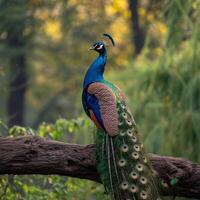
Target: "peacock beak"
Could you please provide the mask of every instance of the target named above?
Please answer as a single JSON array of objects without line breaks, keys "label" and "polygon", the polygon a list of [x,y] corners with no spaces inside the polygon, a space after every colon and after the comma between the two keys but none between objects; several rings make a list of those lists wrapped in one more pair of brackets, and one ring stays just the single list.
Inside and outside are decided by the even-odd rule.
[{"label": "peacock beak", "polygon": [[94,50],[94,46],[92,46],[87,50]]}]

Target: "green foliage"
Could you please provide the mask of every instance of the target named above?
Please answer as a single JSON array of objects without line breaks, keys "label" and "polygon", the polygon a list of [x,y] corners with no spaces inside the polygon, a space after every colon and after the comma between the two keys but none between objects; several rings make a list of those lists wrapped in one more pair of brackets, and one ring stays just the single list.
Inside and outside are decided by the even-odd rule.
[{"label": "green foliage", "polygon": [[51,139],[58,140],[64,139],[63,137],[67,136],[67,135],[71,136],[73,133],[73,138],[74,136],[77,143],[79,140],[78,135],[80,134],[84,135],[85,132],[89,129],[91,125],[88,120],[87,120],[80,118],[70,120],[66,120],[66,119],[61,118],[57,120],[56,120],[55,124],[46,123],[42,123],[39,127],[37,133],[40,137],[50,137]]},{"label": "green foliage", "polygon": [[53,200],[57,199],[66,200],[72,200],[76,199],[78,200],[93,199],[106,199],[106,197],[104,198],[103,189],[99,184],[90,181],[77,179],[68,178],[59,176],[47,176],[34,175],[30,176],[15,176],[11,183],[8,177],[0,178],[1,190],[0,196],[2,200],[23,200],[21,199],[28,200]]}]

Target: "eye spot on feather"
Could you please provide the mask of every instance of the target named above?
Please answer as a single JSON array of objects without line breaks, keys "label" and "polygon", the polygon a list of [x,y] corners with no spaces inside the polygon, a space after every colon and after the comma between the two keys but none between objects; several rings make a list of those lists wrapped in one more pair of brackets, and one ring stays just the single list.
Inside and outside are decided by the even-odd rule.
[{"label": "eye spot on feather", "polygon": [[140,146],[136,144],[132,147],[134,147],[135,151],[139,152],[140,150]]},{"label": "eye spot on feather", "polygon": [[143,172],[143,165],[141,164],[137,164],[136,167],[137,171],[141,172],[142,170]]},{"label": "eye spot on feather", "polygon": [[124,111],[122,114],[122,117],[125,119],[127,119],[127,115]]},{"label": "eye spot on feather", "polygon": [[142,199],[147,199],[147,192],[145,191],[141,191],[140,196]]},{"label": "eye spot on feather", "polygon": [[129,148],[127,144],[123,144],[121,147],[121,151],[124,153],[128,152]]},{"label": "eye spot on feather", "polygon": [[140,178],[140,183],[144,185],[147,184],[147,178],[143,176]]},{"label": "eye spot on feather", "polygon": [[120,167],[124,167],[126,164],[126,160],[122,158],[118,161],[118,166]]},{"label": "eye spot on feather", "polygon": [[136,136],[134,136],[133,135],[132,140],[134,143],[138,141],[137,140]]},{"label": "eye spot on feather", "polygon": [[126,120],[127,125],[132,126],[132,121],[129,119]]},{"label": "eye spot on feather", "polygon": [[123,136],[127,133],[123,130],[121,130],[120,133],[121,136]]},{"label": "eye spot on feather", "polygon": [[138,189],[136,185],[132,184],[130,187],[131,194],[132,193],[137,193]]},{"label": "eye spot on feather", "polygon": [[132,156],[136,161],[139,157],[139,154],[137,152],[133,152],[132,155]]},{"label": "eye spot on feather", "polygon": [[127,135],[130,137],[134,136],[133,135],[133,131],[130,129],[127,130]]},{"label": "eye spot on feather", "polygon": [[136,180],[138,178],[138,174],[134,171],[132,171],[130,175],[130,177],[134,180]]},{"label": "eye spot on feather", "polygon": [[120,188],[123,190],[127,190],[129,185],[128,186],[128,182],[125,181],[121,183]]}]

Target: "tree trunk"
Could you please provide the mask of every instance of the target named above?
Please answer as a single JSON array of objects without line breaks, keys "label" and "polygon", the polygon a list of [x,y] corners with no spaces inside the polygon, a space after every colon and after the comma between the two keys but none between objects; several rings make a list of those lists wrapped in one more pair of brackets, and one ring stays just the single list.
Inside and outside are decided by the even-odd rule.
[{"label": "tree trunk", "polygon": [[140,27],[139,21],[138,8],[138,0],[129,0],[129,7],[131,14],[131,24],[133,35],[133,42],[135,47],[135,51],[136,55],[140,54],[141,51],[144,45],[144,34],[141,28]]},{"label": "tree trunk", "polygon": [[[10,127],[14,125],[23,125],[24,123],[24,110],[25,94],[27,87],[27,83],[26,64],[26,58],[24,54],[20,54],[12,57],[10,61],[10,67],[11,79],[9,85],[9,92],[7,105],[8,119],[8,123],[9,127]],[[15,43],[11,43],[11,45],[15,46],[16,49]]]},{"label": "tree trunk", "polygon": [[[27,89],[27,72],[26,74],[27,67],[27,63],[26,61],[27,57],[26,48],[29,40],[32,33],[25,34],[27,29],[31,30],[31,26],[32,20],[31,15],[28,16],[27,11],[27,7],[28,3],[25,0],[21,1],[14,1],[9,3],[8,1],[4,0],[2,3],[2,9],[6,10],[10,16],[9,18],[4,17],[2,19],[6,24],[4,28],[7,33],[7,37],[5,41],[7,47],[7,51],[9,61],[8,64],[10,76],[9,79],[8,95],[7,108],[8,123],[9,127],[16,125],[24,125],[24,111],[25,93]],[[31,23],[27,23],[27,19],[29,19]],[[17,13],[12,13],[15,11]]]}]

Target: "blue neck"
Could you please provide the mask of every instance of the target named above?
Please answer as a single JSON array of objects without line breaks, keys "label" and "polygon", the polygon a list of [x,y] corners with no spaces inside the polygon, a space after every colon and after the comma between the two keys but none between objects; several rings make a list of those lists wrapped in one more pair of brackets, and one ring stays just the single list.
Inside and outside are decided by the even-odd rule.
[{"label": "blue neck", "polygon": [[83,84],[83,88],[86,88],[89,84],[93,82],[101,81],[105,78],[103,78],[104,68],[106,63],[107,57],[107,55],[106,48],[103,53],[99,54],[99,55],[90,66],[85,76]]}]

